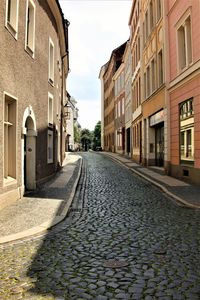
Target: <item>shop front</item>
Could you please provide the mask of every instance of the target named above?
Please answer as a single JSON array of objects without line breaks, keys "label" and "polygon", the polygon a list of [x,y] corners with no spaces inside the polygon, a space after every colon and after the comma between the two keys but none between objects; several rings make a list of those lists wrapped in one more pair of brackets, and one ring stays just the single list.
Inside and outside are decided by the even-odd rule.
[{"label": "shop front", "polygon": [[[164,121],[164,110],[162,110],[158,112],[150,117],[149,121],[149,125],[152,131],[154,132],[153,137],[152,143],[150,145],[150,149],[152,149],[152,151],[150,150],[152,153],[153,151],[155,155],[155,165],[159,167],[163,167],[164,165]],[[154,148],[156,150],[154,151],[153,150]]]}]

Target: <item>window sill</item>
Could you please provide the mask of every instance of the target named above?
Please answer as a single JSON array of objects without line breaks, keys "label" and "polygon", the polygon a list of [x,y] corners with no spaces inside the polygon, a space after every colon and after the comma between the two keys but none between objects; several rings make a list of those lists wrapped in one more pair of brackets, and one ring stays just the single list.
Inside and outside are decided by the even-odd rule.
[{"label": "window sill", "polygon": [[49,160],[48,159],[47,164],[53,164],[53,160]]},{"label": "window sill", "polygon": [[12,36],[12,38],[13,36],[16,41],[17,39],[17,32],[11,24],[7,21],[7,22],[5,26],[6,28]]},{"label": "window sill", "polygon": [[14,178],[9,176],[6,177],[8,178],[4,178],[4,182],[3,180],[4,186],[13,185],[11,184],[16,184],[17,182],[18,181]]},{"label": "window sill", "polygon": [[193,166],[194,164],[194,160],[192,159],[181,159],[180,163],[182,167],[183,166]]},{"label": "window sill", "polygon": [[34,59],[34,52],[27,44],[25,50],[27,52],[32,59]]},{"label": "window sill", "polygon": [[49,77],[48,82],[52,87],[54,87],[54,81],[50,78]]}]

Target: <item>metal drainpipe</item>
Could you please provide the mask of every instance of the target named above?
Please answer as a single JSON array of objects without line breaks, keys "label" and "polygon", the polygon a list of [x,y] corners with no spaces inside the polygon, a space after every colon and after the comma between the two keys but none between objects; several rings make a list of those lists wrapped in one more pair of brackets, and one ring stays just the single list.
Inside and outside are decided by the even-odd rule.
[{"label": "metal drainpipe", "polygon": [[[64,65],[63,61],[66,56],[69,55],[68,46],[68,28],[70,24],[70,23],[66,18],[64,21],[64,25],[66,30],[65,35],[67,32],[67,43],[66,48],[67,46],[66,53],[61,57],[62,67],[62,77],[61,94],[61,126],[60,130],[61,134],[60,143],[60,163],[62,168],[63,159],[62,157],[63,139],[63,120],[64,114],[63,110],[64,104],[63,106],[64,100],[64,96],[66,92],[67,91],[63,91],[64,85],[65,76]],[[69,70],[69,60],[68,62],[68,72]],[[63,17],[64,19],[64,14]]]},{"label": "metal drainpipe", "polygon": [[62,153],[63,143],[63,138],[64,140],[63,133],[63,120],[64,114],[63,110],[64,104],[64,99],[65,91],[63,90],[64,88],[65,73],[64,69],[64,65],[63,61],[64,59],[68,54],[68,52],[66,53],[61,57],[62,63],[62,76],[61,93],[61,117],[60,134],[60,167],[62,167],[63,159]]}]

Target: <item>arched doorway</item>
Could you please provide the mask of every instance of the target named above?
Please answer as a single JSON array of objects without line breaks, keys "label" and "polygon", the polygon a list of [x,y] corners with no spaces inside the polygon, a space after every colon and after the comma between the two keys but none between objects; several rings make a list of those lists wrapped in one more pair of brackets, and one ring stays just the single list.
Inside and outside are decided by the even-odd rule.
[{"label": "arched doorway", "polygon": [[37,134],[36,129],[36,124],[34,114],[31,107],[29,107],[25,110],[24,115],[23,121],[22,144],[22,176],[23,182],[24,192],[28,190],[34,190],[36,187],[36,138]]}]

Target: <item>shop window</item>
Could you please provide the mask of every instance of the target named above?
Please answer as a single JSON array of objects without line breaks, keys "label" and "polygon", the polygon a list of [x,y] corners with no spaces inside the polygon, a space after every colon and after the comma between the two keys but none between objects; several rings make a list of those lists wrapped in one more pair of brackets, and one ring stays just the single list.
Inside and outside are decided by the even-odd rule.
[{"label": "shop window", "polygon": [[194,159],[194,120],[193,103],[193,99],[190,99],[186,101],[182,103],[181,103],[179,112],[180,118],[180,151],[181,161],[185,162],[186,161],[193,161]]},{"label": "shop window", "polygon": [[18,0],[7,0],[6,5],[6,26],[13,35],[15,37],[17,37],[18,23]]},{"label": "shop window", "polygon": [[4,106],[4,178],[8,180],[9,177],[16,178],[16,99],[13,98],[7,95],[5,95]]}]

